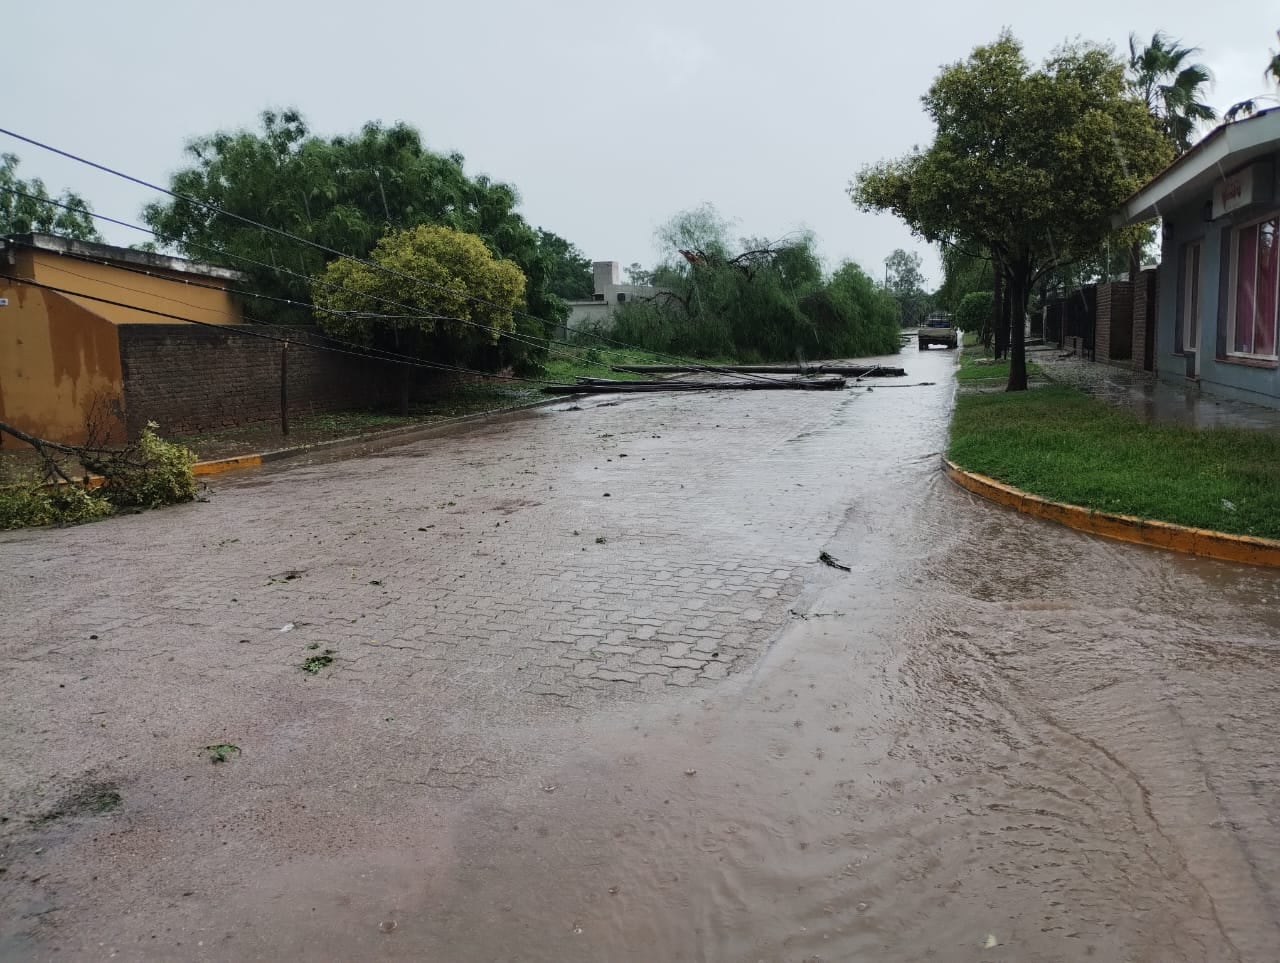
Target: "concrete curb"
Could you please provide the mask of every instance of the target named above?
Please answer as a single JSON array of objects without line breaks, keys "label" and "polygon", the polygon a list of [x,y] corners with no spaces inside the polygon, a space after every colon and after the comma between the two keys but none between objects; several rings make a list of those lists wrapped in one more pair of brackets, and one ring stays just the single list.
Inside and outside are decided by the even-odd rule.
[{"label": "concrete curb", "polygon": [[1045,499],[965,469],[944,458],[944,472],[952,482],[976,495],[1026,514],[1055,522],[1074,529],[1117,540],[1211,558],[1262,566],[1280,568],[1280,540],[1231,534],[1131,516],[1109,513]]},{"label": "concrete curb", "polygon": [[198,477],[210,476],[241,469],[257,467],[267,463],[318,453],[379,446],[385,443],[389,445],[406,444],[462,424],[493,419],[506,415],[567,403],[575,396],[561,396],[506,408],[502,408],[426,423],[403,426],[366,434],[350,436],[304,445],[219,459],[197,462],[193,467],[193,474]]}]

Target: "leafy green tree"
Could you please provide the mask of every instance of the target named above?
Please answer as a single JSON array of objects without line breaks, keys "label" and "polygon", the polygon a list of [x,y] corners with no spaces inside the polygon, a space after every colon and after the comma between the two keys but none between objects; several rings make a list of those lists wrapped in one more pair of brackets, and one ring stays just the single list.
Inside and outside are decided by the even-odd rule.
[{"label": "leafy green tree", "polygon": [[899,248],[893,251],[885,260],[886,274],[886,286],[896,294],[911,294],[923,290],[924,278],[921,268],[922,260],[919,254]]},{"label": "leafy green tree", "polygon": [[[326,332],[364,345],[442,363],[492,369],[501,364],[497,348],[502,334],[516,331],[516,313],[524,307],[525,275],[512,261],[495,258],[481,237],[440,226],[423,225],[389,234],[378,241],[369,257],[373,265],[342,259],[332,261],[316,279],[312,296],[319,310],[317,320]],[[402,303],[413,310],[398,314],[369,308],[384,298]],[[405,375],[402,409],[408,409],[408,366],[402,368]]]},{"label": "leafy green tree", "polygon": [[655,275],[654,271],[646,269],[638,262],[633,262],[624,269],[629,284],[640,286],[649,286],[653,285]]},{"label": "leafy green tree", "polygon": [[549,274],[548,286],[550,293],[567,300],[591,299],[594,288],[592,262],[572,243],[549,231],[538,229],[539,251],[546,261]]},{"label": "leafy green tree", "polygon": [[[309,300],[311,278],[322,273],[331,257],[315,248],[282,238],[217,212],[215,207],[358,258],[366,258],[385,233],[436,224],[479,236],[495,253],[516,263],[526,276],[525,309],[531,317],[518,317],[515,331],[526,337],[542,339],[567,316],[567,308],[553,289],[572,275],[572,246],[529,226],[517,210],[520,197],[513,186],[465,173],[462,154],[439,154],[426,148],[417,130],[405,124],[366,123],[356,134],[325,139],[311,133],[299,111],[263,112],[261,131],[220,132],[193,140],[186,148],[191,165],[172,176],[171,190],[184,196],[149,205],[143,212],[147,223],[181,253],[248,271],[253,291],[302,302]],[[502,360],[524,370],[536,366],[546,351],[506,339],[497,346]],[[256,317],[290,323],[309,322],[307,310],[254,302],[251,306]],[[386,305],[366,303],[364,311],[394,311]],[[251,258],[267,266],[247,265],[238,258]]]},{"label": "leafy green tree", "polygon": [[1111,232],[1110,216],[1128,196],[1171,159],[1173,149],[1151,123],[1145,106],[1127,93],[1123,65],[1111,50],[1085,43],[1070,44],[1054,52],[1039,69],[1030,66],[1019,43],[1007,30],[993,43],[975,48],[967,59],[944,68],[922,100],[936,128],[931,146],[863,169],[849,186],[852,201],[864,210],[894,213],[926,240],[986,248],[1010,293],[1012,325],[1008,390],[1024,390],[1027,386],[1023,332],[1029,295],[1041,275],[1098,249]]},{"label": "leafy green tree", "polygon": [[1213,78],[1204,64],[1187,62],[1201,51],[1197,48],[1183,46],[1158,30],[1146,46],[1141,46],[1136,35],[1131,34],[1129,40],[1129,58],[1126,77],[1129,88],[1143,103],[1160,130],[1180,154],[1190,149],[1197,126],[1217,119],[1217,112],[1204,102],[1205,88]]},{"label": "leafy green tree", "polygon": [[894,250],[885,260],[886,274],[886,286],[900,305],[903,325],[919,324],[927,313],[929,297],[924,288],[924,276],[921,270],[922,260],[919,254],[899,248]]},{"label": "leafy green tree", "polygon": [[990,291],[974,291],[964,295],[954,312],[954,325],[960,331],[974,333],[986,349],[990,350],[994,312],[994,294]]},{"label": "leafy green tree", "polygon": [[0,153],[0,236],[11,234],[40,233],[53,234],[80,240],[100,242],[102,238],[95,226],[89,205],[77,194],[68,190],[57,197],[51,197],[43,181],[37,177],[26,181],[16,176],[20,158],[10,153]]}]

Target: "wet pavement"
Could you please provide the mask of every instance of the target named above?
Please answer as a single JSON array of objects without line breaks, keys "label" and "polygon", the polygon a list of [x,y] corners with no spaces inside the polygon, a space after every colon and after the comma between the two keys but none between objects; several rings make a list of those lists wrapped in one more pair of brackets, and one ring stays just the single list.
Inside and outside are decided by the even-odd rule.
[{"label": "wet pavement", "polygon": [[[950,409],[952,351],[910,357],[908,379],[937,386],[836,393],[752,393],[590,400],[525,414],[363,458],[281,467],[217,482],[210,502],[73,529],[0,535],[6,626],[0,633],[0,814],[0,956],[17,959],[814,960],[1275,960],[1280,942],[1280,746],[1280,574],[1103,541],[1005,511],[954,488],[937,471]],[[241,750],[219,765],[202,748],[225,743]],[[322,655],[334,660],[312,676],[298,666]],[[821,550],[851,567],[846,573],[817,562]]]},{"label": "wet pavement", "polygon": [[1153,374],[1111,364],[1087,361],[1077,357],[1067,357],[1054,345],[1034,349],[1028,348],[1028,360],[1034,360],[1051,380],[1078,388],[1112,405],[1129,411],[1146,421],[1201,427],[1238,427],[1259,430],[1280,431],[1280,410],[1203,392],[1193,382],[1177,383],[1159,380]]}]

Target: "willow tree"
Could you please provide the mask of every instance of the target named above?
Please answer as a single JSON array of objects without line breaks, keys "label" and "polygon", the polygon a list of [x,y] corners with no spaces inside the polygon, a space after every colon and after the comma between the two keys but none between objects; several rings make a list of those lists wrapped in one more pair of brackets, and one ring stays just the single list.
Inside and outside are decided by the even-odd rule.
[{"label": "willow tree", "polygon": [[1040,67],[1032,67],[1016,39],[1007,30],[993,43],[975,48],[967,59],[945,67],[921,100],[936,129],[929,147],[863,169],[849,185],[851,200],[863,210],[893,213],[924,239],[988,253],[1009,291],[1015,328],[1010,344],[1009,390],[1024,390],[1027,384],[1023,327],[1029,295],[1040,276],[1095,250],[1112,234],[1111,217],[1124,200],[1172,158],[1172,147],[1151,122],[1145,105],[1131,95],[1125,83],[1125,64],[1108,48],[1077,42],[1058,49]]}]

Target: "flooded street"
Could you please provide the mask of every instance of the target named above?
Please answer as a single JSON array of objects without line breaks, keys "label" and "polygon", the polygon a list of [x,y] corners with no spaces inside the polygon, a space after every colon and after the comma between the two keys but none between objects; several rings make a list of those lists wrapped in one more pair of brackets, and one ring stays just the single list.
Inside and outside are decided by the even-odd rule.
[{"label": "flooded street", "polygon": [[[560,961],[1276,961],[1280,956],[1280,573],[1108,542],[1001,510],[953,487],[938,471],[951,406],[953,353],[911,351],[903,387],[836,393],[777,392],[585,400],[357,459],[276,468],[217,483],[210,503],[67,530],[0,535],[7,627],[0,631],[0,720],[10,745],[0,769],[0,957],[15,959],[366,959]],[[54,818],[78,787],[108,783],[119,790],[119,809]],[[333,667],[310,677],[297,666],[312,651],[333,651]],[[227,742],[241,753],[212,766],[201,747]],[[824,550],[852,571],[819,564]]]}]

